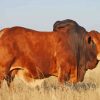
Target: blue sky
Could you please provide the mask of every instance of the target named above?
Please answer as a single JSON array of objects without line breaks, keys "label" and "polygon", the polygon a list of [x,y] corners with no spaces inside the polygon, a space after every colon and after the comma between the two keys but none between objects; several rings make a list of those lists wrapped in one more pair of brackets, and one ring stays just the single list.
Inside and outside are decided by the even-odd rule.
[{"label": "blue sky", "polygon": [[47,31],[52,31],[52,28],[55,21],[60,20],[68,19],[72,19],[76,21],[81,25],[86,28],[87,31],[94,30],[100,31],[100,0],[0,0],[0,29],[6,27],[19,26],[23,26],[29,28],[36,29],[34,30]]}]

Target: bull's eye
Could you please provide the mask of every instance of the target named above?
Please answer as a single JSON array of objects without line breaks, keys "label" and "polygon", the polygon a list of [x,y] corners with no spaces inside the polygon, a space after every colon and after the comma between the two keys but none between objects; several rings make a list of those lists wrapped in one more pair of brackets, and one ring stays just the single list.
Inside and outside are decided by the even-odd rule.
[{"label": "bull's eye", "polygon": [[95,46],[95,44],[91,37],[88,37],[88,44],[93,45],[91,46]]},{"label": "bull's eye", "polygon": [[91,41],[91,37],[88,38],[88,43],[91,44],[92,40]]}]

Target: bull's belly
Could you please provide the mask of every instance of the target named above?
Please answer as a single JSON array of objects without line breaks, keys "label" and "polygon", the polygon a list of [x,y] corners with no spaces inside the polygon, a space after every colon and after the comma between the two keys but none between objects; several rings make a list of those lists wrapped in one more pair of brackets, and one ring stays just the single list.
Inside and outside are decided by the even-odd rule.
[{"label": "bull's belly", "polygon": [[26,72],[22,70],[19,70],[16,76],[16,77],[20,79],[27,85],[31,87],[41,86],[41,85],[45,79],[44,78],[42,79],[37,79],[39,78],[35,79],[24,74],[26,73]]}]

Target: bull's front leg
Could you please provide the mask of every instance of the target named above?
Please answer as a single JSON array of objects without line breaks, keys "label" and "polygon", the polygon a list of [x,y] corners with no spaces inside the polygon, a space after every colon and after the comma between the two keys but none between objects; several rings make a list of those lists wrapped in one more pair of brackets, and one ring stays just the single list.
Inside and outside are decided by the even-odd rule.
[{"label": "bull's front leg", "polygon": [[69,80],[70,76],[70,69],[69,65],[65,65],[63,64],[59,66],[58,69],[58,81],[62,84],[63,84],[67,81]]},{"label": "bull's front leg", "polygon": [[66,64],[60,64],[60,66],[58,68],[58,79],[60,83],[66,83],[64,82],[74,83],[78,82],[78,76],[77,71],[77,67],[69,63],[64,63]]},{"label": "bull's front leg", "polygon": [[68,82],[70,83],[74,83],[78,82],[78,75],[77,70],[77,66],[69,66],[71,67],[70,74],[70,78]]},{"label": "bull's front leg", "polygon": [[71,83],[77,82],[77,73],[76,60],[72,53],[69,49],[67,50],[68,49],[64,49],[62,48],[64,47],[60,48],[59,53],[56,55],[57,59],[58,74],[58,78],[61,83],[63,83],[67,81]]}]

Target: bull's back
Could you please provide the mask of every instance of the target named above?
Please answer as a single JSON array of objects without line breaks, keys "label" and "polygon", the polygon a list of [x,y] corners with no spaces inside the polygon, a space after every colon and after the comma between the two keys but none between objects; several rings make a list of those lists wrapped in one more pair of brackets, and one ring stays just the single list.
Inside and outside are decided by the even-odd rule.
[{"label": "bull's back", "polygon": [[[11,53],[15,58],[18,63],[14,65],[19,66],[29,66],[27,67],[37,66],[45,72],[51,69],[49,69],[52,64],[54,64],[54,58],[55,60],[53,53],[54,55],[54,49],[55,47],[53,43],[52,44],[53,40],[51,36],[53,34],[49,35],[49,33],[41,32],[39,32],[23,28],[19,27],[12,27],[14,28],[10,28],[9,31],[8,31],[2,36],[1,40],[3,44],[1,45],[5,45],[5,46]],[[3,41],[6,40],[5,42]]]}]

